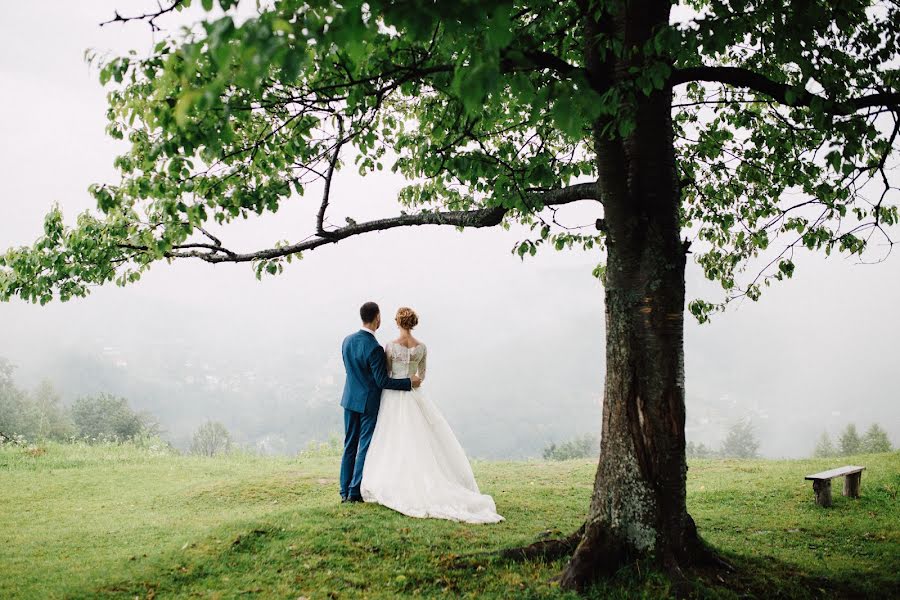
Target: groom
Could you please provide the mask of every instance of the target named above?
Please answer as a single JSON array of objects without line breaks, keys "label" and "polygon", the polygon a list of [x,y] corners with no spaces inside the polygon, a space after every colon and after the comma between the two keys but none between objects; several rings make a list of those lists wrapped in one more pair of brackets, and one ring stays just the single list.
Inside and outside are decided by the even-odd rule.
[{"label": "groom", "polygon": [[341,405],[344,409],[345,439],[340,475],[340,494],[343,502],[362,502],[360,487],[365,460],[376,424],[382,390],[386,388],[407,391],[420,385],[421,379],[417,376],[401,379],[392,379],[387,376],[385,354],[374,334],[381,324],[379,306],[373,302],[367,302],[359,309],[363,327],[343,340],[342,353],[346,376]]}]

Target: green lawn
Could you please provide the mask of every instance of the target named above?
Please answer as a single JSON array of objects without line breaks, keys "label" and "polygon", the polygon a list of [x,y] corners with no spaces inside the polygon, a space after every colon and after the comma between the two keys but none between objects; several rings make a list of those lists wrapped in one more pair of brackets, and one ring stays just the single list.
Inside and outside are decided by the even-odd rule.
[{"label": "green lawn", "polygon": [[[0,598],[189,597],[212,598],[394,598],[398,596],[528,598],[573,598],[551,583],[562,563],[506,563],[489,554],[459,561],[456,557],[530,543],[548,529],[567,533],[580,525],[590,494],[594,466],[590,461],[475,463],[475,471],[483,491],[493,495],[506,523],[480,526],[407,518],[375,505],[340,505],[336,492],[337,457],[269,458],[242,456],[214,459],[176,456],[128,446],[47,445],[43,454],[9,446],[0,448]],[[698,597],[900,597],[900,452],[843,459],[787,461],[695,461],[689,466],[688,505],[703,536],[736,566],[735,572],[705,572],[693,575]],[[805,474],[844,463],[865,464],[861,500],[842,498],[838,481],[833,509],[816,507]],[[664,577],[634,564],[588,595],[595,597],[666,597],[671,593]]]}]

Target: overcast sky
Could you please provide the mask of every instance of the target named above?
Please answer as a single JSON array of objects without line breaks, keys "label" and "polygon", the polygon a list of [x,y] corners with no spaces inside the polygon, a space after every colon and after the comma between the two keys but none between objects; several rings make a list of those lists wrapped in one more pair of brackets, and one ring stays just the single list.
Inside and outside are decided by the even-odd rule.
[{"label": "overcast sky", "polygon": [[[162,354],[189,345],[198,356],[235,357],[251,369],[296,346],[321,357],[322,369],[335,369],[341,336],[357,327],[357,307],[364,300],[375,299],[389,316],[399,305],[411,305],[421,314],[418,334],[429,346],[431,376],[427,386],[459,427],[482,414],[511,414],[507,427],[513,427],[523,388],[536,390],[548,410],[529,419],[559,419],[572,434],[598,427],[603,371],[603,290],[590,271],[602,257],[585,252],[547,252],[523,263],[509,251],[521,232],[496,230],[460,232],[432,227],[378,233],[312,252],[280,277],[257,282],[248,265],[158,264],[137,286],[100,289],[86,299],[39,308],[17,301],[0,305],[0,354],[16,362],[24,383],[32,385],[44,372],[48,355],[108,348],[156,348]],[[869,267],[841,257],[800,256],[795,279],[766,292],[759,303],[745,302],[701,327],[688,320],[686,340],[689,436],[715,445],[725,434],[709,420],[752,417],[767,456],[806,455],[823,428],[834,434],[848,421],[864,428],[876,420],[888,429],[894,443],[900,442],[900,400],[893,375],[898,366],[900,258]],[[40,235],[43,216],[55,201],[69,219],[92,206],[88,184],[118,180],[111,161],[122,146],[105,137],[105,92],[83,59],[85,49],[145,52],[154,41],[147,25],[97,26],[117,9],[142,5],[134,2],[46,0],[5,5],[0,36],[0,247],[31,243]],[[401,181],[387,173],[360,179],[348,170],[334,180],[332,221],[392,214]],[[223,234],[229,244],[248,250],[306,236],[317,194],[309,194],[274,216],[228,228]],[[688,295],[717,298],[695,265],[689,265]],[[559,214],[574,225],[593,221],[592,208],[573,207]],[[570,389],[578,389],[578,398],[564,404],[565,417],[558,415],[558,400]],[[472,445],[474,433],[457,430],[465,445]],[[395,334],[388,318],[380,340]]]}]

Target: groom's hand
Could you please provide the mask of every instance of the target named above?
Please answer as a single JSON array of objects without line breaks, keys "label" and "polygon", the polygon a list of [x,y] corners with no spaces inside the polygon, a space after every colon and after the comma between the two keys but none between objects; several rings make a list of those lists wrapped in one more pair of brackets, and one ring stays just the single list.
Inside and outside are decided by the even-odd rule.
[{"label": "groom's hand", "polygon": [[414,375],[409,379],[411,379],[412,385],[413,388],[417,388],[421,385],[422,381],[422,380],[418,375]]}]

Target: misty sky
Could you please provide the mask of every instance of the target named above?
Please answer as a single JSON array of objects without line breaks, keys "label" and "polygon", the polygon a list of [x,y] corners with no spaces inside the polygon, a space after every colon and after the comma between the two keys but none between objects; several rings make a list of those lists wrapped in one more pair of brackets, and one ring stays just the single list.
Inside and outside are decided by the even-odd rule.
[{"label": "misty sky", "polygon": [[[491,428],[520,428],[524,436],[547,435],[531,446],[598,429],[604,358],[603,290],[590,271],[602,257],[582,252],[545,252],[523,263],[509,252],[522,231],[485,230],[466,232],[422,227],[372,234],[311,252],[279,277],[257,282],[248,265],[158,264],[136,286],[98,289],[86,299],[40,307],[16,301],[0,305],[0,353],[18,365],[20,383],[31,386],[44,376],[54,382],[53,366],[66,354],[127,357],[124,373],[140,362],[160,380],[167,378],[166,358],[256,373],[278,366],[273,378],[297,377],[286,357],[304,355],[304,376],[322,381],[339,415],[340,339],[357,327],[357,308],[364,300],[377,300],[388,318],[399,305],[413,306],[421,316],[417,335],[429,345],[429,378],[425,388],[446,412],[465,447],[485,448],[483,455],[517,455],[511,449],[490,448]],[[715,445],[724,437],[724,425],[741,416],[751,417],[767,456],[807,456],[822,429],[835,434],[850,420],[863,429],[876,420],[887,429],[895,446],[900,440],[900,399],[895,382],[900,334],[900,256],[877,265],[859,265],[854,258],[800,255],[795,279],[766,292],[759,303],[743,302],[703,327],[688,319],[686,338],[688,438]],[[43,1],[5,5],[0,34],[0,248],[31,243],[40,234],[43,216],[54,201],[60,204],[68,220],[92,206],[88,184],[117,181],[111,160],[124,146],[105,137],[105,92],[83,59],[85,49],[146,52],[155,39],[145,24],[97,26],[118,8],[140,7],[142,3]],[[392,214],[402,181],[386,173],[360,179],[349,168],[335,178],[331,222]],[[313,191],[273,216],[220,229],[226,245],[249,250],[307,236],[317,204]],[[229,420],[212,409],[178,411],[170,406],[163,423],[172,432],[194,429],[204,415]],[[688,264],[688,297],[719,298],[696,265]],[[567,207],[559,215],[573,225],[592,222],[598,215],[592,207]],[[396,334],[389,317],[379,336],[383,343]],[[249,397],[247,411],[266,411]],[[70,391],[60,387],[64,400],[72,400]],[[161,22],[174,31],[176,19]],[[138,394],[133,403],[151,403]]]}]

